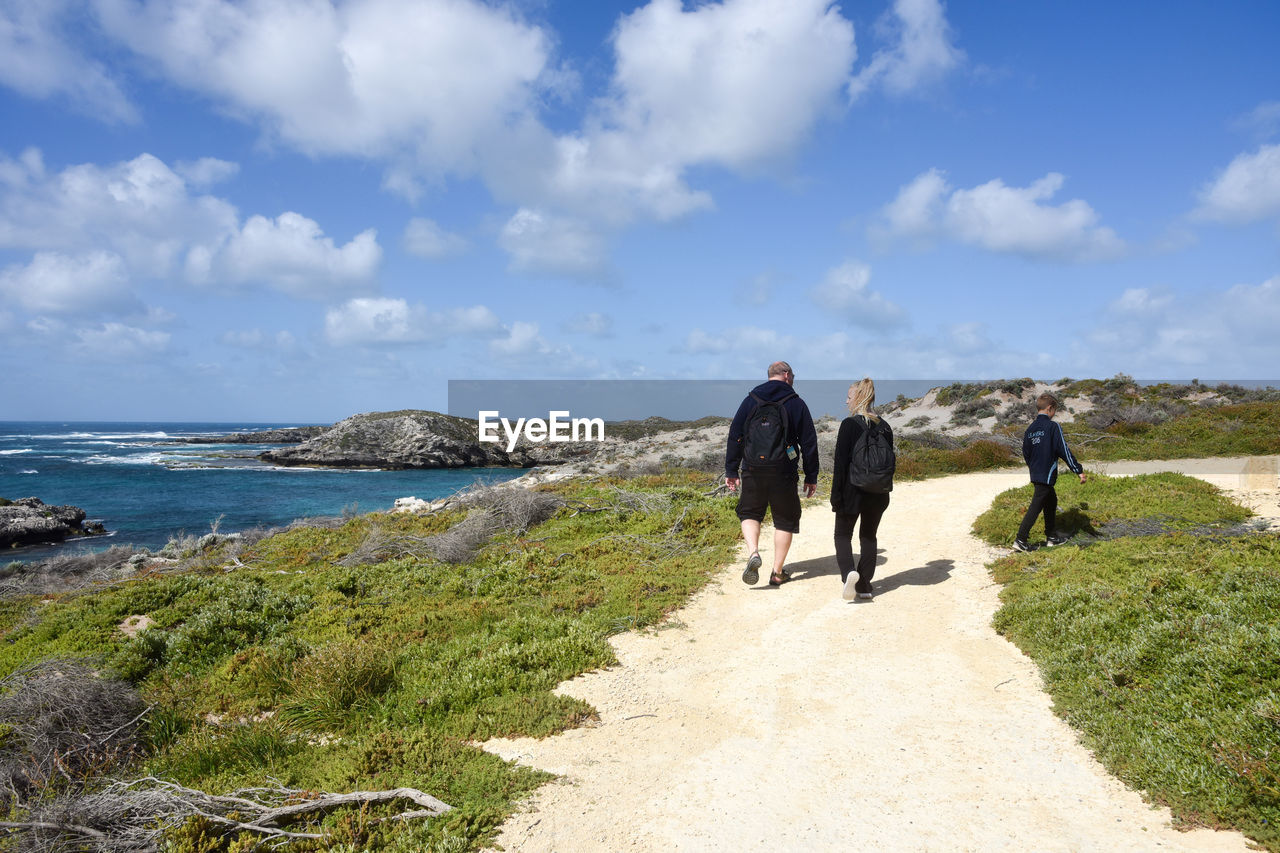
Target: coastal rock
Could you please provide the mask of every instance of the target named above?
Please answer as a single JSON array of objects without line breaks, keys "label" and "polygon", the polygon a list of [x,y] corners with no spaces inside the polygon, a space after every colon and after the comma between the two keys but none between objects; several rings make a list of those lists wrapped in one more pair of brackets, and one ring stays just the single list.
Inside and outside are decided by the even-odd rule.
[{"label": "coastal rock", "polygon": [[33,496],[12,501],[0,507],[0,547],[4,547],[59,542],[71,536],[99,534],[106,532],[100,524],[92,523],[86,528],[83,523],[86,517],[85,510],[70,505],[50,506]]},{"label": "coastal rock", "polygon": [[264,452],[258,458],[280,465],[356,468],[415,469],[475,467],[522,467],[557,464],[590,455],[594,452],[593,442],[531,443],[522,437],[509,454],[504,444],[478,442],[478,421],[429,411],[403,410],[401,411],[358,414],[343,420],[321,434],[297,446]]},{"label": "coastal rock", "polygon": [[275,429],[255,432],[235,433],[219,436],[199,436],[187,437],[177,440],[181,443],[194,444],[295,444],[304,442],[321,434],[331,428],[326,426],[306,426]]},{"label": "coastal rock", "polygon": [[420,513],[427,512],[433,509],[435,505],[433,502],[420,499],[415,496],[396,498],[391,512],[396,513]]}]

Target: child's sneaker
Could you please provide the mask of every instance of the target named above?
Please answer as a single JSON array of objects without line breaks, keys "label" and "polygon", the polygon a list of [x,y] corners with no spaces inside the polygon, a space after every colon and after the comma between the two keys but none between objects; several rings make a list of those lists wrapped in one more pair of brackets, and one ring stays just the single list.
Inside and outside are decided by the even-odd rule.
[{"label": "child's sneaker", "polygon": [[1020,539],[1015,539],[1013,546],[1014,551],[1026,552],[1030,552],[1032,549],[1027,541]]}]

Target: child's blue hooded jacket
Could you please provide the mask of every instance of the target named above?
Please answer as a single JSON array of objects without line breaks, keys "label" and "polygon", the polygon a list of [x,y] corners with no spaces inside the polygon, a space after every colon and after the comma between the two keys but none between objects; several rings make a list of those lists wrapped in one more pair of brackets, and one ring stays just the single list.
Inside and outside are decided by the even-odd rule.
[{"label": "child's blue hooded jacket", "polygon": [[1029,469],[1031,482],[1053,486],[1057,478],[1057,461],[1060,457],[1077,476],[1084,470],[1068,448],[1060,425],[1046,414],[1040,413],[1024,433],[1023,448],[1022,452]]}]

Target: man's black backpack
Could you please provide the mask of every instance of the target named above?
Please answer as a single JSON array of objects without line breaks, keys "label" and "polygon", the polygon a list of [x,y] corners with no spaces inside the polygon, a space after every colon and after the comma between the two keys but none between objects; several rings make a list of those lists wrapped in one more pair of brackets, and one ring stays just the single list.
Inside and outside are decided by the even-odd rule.
[{"label": "man's black backpack", "polygon": [[753,392],[749,395],[758,404],[747,419],[744,430],[743,463],[754,468],[779,466],[788,460],[787,449],[791,443],[788,419],[782,403],[799,395],[792,393],[777,401],[765,401]]},{"label": "man's black backpack", "polygon": [[894,473],[896,468],[896,458],[890,428],[881,420],[872,421],[862,417],[864,428],[852,449],[848,473],[848,483],[862,491],[872,493],[887,493],[892,490]]}]

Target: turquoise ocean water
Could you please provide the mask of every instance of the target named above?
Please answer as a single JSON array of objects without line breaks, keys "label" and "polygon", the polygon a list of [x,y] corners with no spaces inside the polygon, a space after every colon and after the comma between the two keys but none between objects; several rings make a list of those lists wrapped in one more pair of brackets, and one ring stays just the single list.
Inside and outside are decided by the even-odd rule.
[{"label": "turquoise ocean water", "polygon": [[70,504],[84,508],[90,520],[101,521],[111,535],[74,540],[55,546],[34,546],[0,552],[0,561],[40,559],[50,555],[127,544],[159,549],[175,534],[204,535],[216,521],[222,533],[262,526],[279,526],[302,517],[338,515],[352,505],[360,512],[390,509],[396,497],[413,496],[425,499],[445,496],[476,482],[504,481],[524,473],[519,469],[466,469],[395,471],[361,471],[278,467],[257,461],[255,455],[276,445],[181,444],[174,440],[196,435],[213,436],[303,424],[222,423],[0,422],[0,497],[11,499],[34,496],[49,504]]}]

